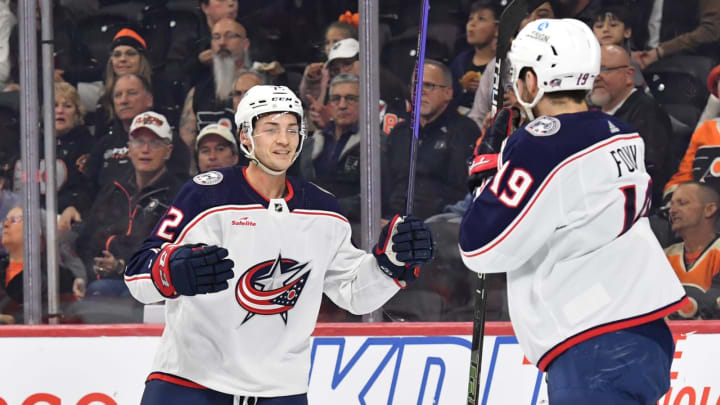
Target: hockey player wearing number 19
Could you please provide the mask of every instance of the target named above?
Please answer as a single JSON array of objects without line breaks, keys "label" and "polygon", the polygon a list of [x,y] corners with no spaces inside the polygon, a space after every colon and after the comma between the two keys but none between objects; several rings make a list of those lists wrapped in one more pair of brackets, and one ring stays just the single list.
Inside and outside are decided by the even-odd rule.
[{"label": "hockey player wearing number 19", "polygon": [[527,358],[547,374],[547,387],[550,405],[653,404],[668,390],[674,347],[672,336],[663,317],[678,310],[687,299],[645,217],[650,203],[650,179],[644,165],[644,143],[634,128],[600,111],[589,111],[584,99],[600,69],[600,46],[588,26],[576,20],[543,20],[526,25],[517,36],[508,55],[514,92],[526,113],[534,120],[510,135],[502,146],[495,175],[489,183],[477,189],[471,207],[464,216],[460,231],[460,247],[464,263],[473,271],[488,273],[507,272],[510,316],[516,336]]},{"label": "hockey player wearing number 19", "polygon": [[284,86],[256,86],[249,90],[238,106],[235,119],[240,132],[240,147],[251,162],[248,167],[234,167],[200,174],[186,184],[150,236],[129,263],[124,279],[134,297],[145,304],[165,300],[166,324],[145,388],[141,405],[179,404],[206,405],[214,404],[291,405],[307,404],[308,379],[310,368],[310,336],[315,327],[323,293],[327,294],[337,305],[355,314],[365,314],[378,308],[418,275],[419,267],[433,257],[431,233],[416,218],[396,216],[382,231],[378,243],[370,254],[351,245],[351,229],[334,196],[314,185],[285,175],[301,151],[305,135],[304,115],[300,100]]}]

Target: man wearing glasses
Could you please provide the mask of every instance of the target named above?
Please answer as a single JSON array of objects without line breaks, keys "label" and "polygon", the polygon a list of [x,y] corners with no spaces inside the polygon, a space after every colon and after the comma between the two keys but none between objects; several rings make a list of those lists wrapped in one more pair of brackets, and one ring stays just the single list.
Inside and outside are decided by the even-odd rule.
[{"label": "man wearing glasses", "polygon": [[[417,158],[415,196],[415,215],[424,219],[441,212],[445,206],[463,199],[466,193],[467,166],[466,161],[472,154],[474,142],[481,134],[476,124],[470,119],[458,113],[453,102],[452,75],[448,67],[437,61],[429,59],[425,61],[422,88],[422,99],[420,109],[420,126]],[[409,168],[409,153],[412,136],[412,123],[408,120],[397,125],[389,135],[384,153],[383,169],[383,213],[405,212],[406,196]]]},{"label": "man wearing glasses", "polygon": [[672,155],[672,128],[669,116],[657,103],[654,99],[637,90],[634,84],[634,69],[631,64],[630,57],[625,49],[617,45],[603,45],[601,49],[601,66],[600,73],[596,78],[590,98],[591,102],[605,112],[633,125],[638,131],[645,143],[645,164],[653,182],[653,207],[659,207],[662,199],[662,188],[669,178],[680,157]]},{"label": "man wearing glasses", "polygon": [[314,132],[313,136],[307,139],[305,148],[300,157],[299,171],[300,176],[317,184],[335,195],[349,220],[354,223],[360,220],[360,136],[358,132],[359,106],[359,76],[353,73],[340,73],[331,80],[328,100],[328,104],[332,120],[323,129],[319,129]]},{"label": "man wearing glasses", "polygon": [[[192,149],[199,131],[208,124],[218,123],[229,126],[236,133],[233,121],[234,117],[233,104],[233,85],[236,74],[245,68],[245,56],[250,44],[245,28],[239,23],[229,18],[223,18],[212,27],[211,44],[213,64],[213,74],[201,80],[187,94],[179,126],[180,136],[187,146]],[[191,164],[191,168],[195,168],[195,164]]]},{"label": "man wearing glasses", "polygon": [[166,163],[173,150],[172,140],[173,135],[165,116],[150,111],[136,115],[129,130],[128,147],[128,154],[133,170],[102,189],[85,219],[78,241],[76,249],[88,270],[90,282],[87,291],[87,295],[116,296],[130,295],[121,277],[126,263],[167,209],[185,180],[167,171]]}]

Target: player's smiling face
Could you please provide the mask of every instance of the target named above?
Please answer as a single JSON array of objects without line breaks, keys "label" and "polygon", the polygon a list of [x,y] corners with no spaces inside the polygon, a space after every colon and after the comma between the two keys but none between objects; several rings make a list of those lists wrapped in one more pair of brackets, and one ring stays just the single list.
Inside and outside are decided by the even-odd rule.
[{"label": "player's smiling face", "polygon": [[[300,129],[297,118],[294,114],[285,112],[271,113],[259,118],[254,126],[253,138],[256,158],[266,166],[272,170],[282,171],[288,169],[291,165],[299,143]],[[243,138],[243,142],[249,148],[251,147],[248,139]]]}]

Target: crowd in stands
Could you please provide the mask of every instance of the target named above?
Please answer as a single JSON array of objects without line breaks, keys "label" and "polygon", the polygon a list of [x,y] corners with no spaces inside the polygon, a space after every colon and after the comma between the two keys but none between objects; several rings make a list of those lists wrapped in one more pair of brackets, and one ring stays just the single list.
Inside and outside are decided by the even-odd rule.
[{"label": "crowd in stands", "polygon": [[[261,84],[287,85],[302,98],[310,126],[302,153],[289,172],[334,193],[354,228],[361,222],[360,46],[358,24],[357,1],[341,0],[309,2],[214,0],[54,0],[56,185],[41,184],[41,193],[57,192],[58,218],[61,292],[65,322],[142,321],[139,305],[131,299],[122,277],[126,263],[170,205],[182,184],[200,172],[249,163],[238,146],[234,118],[235,108],[250,87]],[[551,0],[528,12],[522,26],[541,18],[576,18],[591,26],[601,45],[601,70],[587,99],[590,106],[633,124],[645,142],[645,165],[653,180],[651,224],[694,304],[672,316],[677,319],[720,319],[720,246],[717,221],[720,196],[720,4],[717,0],[666,1],[650,0]],[[472,197],[468,189],[467,163],[491,123],[492,86],[500,14],[505,0],[452,0],[432,3],[423,76],[414,214],[427,222],[437,242],[438,258],[423,269],[419,280],[391,300],[383,309],[386,321],[465,321],[472,320],[474,275],[463,267],[457,248],[459,222]],[[420,9],[415,3],[397,0],[380,3],[380,83],[382,215],[405,211],[412,126],[411,84]],[[0,323],[22,323],[22,211],[19,197],[23,176],[19,153],[19,72],[17,2],[0,0],[0,218],[3,222],[0,244]],[[504,275],[488,277],[488,320],[508,320]],[[320,321],[355,320],[325,299]],[[504,105],[516,105],[512,88],[505,88]],[[104,304],[108,316],[95,316]]]}]

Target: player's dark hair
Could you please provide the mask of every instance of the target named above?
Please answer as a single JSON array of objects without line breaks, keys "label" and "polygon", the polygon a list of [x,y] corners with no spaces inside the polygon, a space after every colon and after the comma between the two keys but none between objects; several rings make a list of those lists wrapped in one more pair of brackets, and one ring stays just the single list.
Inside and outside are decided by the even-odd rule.
[{"label": "player's dark hair", "polygon": [[580,103],[585,102],[588,91],[586,90],[568,90],[564,91],[547,93],[543,94],[548,97],[551,101],[558,100],[564,98],[569,98],[576,103]]},{"label": "player's dark hair", "polygon": [[495,21],[499,19],[500,9],[496,1],[490,0],[480,0],[473,2],[470,6],[470,8],[468,16],[483,10],[489,10],[493,13]]}]

